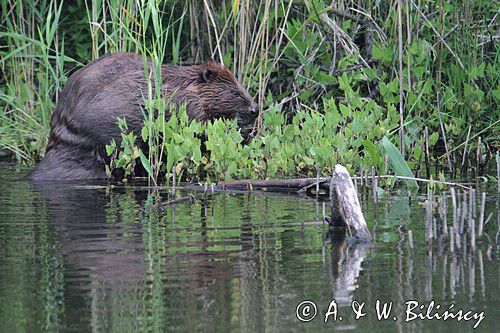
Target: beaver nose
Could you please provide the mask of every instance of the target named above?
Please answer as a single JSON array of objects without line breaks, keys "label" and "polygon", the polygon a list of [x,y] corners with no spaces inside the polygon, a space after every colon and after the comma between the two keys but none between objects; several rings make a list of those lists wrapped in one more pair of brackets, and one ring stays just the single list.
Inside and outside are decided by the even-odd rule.
[{"label": "beaver nose", "polygon": [[250,107],[250,112],[253,116],[257,117],[259,113],[259,109],[258,106],[254,101]]}]

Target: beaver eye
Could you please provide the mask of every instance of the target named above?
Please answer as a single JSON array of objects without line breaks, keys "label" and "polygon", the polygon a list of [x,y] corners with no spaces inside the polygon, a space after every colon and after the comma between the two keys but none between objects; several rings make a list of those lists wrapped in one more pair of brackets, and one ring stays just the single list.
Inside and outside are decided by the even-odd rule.
[{"label": "beaver eye", "polygon": [[238,92],[234,90],[231,91],[231,92],[233,96],[238,97],[239,97],[239,92]]}]

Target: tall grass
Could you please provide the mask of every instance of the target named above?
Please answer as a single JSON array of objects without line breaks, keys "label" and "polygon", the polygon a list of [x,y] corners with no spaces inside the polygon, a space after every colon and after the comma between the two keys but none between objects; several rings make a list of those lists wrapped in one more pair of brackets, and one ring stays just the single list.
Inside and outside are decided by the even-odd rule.
[{"label": "tall grass", "polygon": [[[2,0],[0,65],[3,76],[0,101],[3,112],[0,119],[0,148],[13,152],[17,160],[31,162],[43,155],[50,122],[50,116],[63,85],[72,70],[106,53],[133,51],[149,57],[152,61],[151,68],[145,64],[145,71],[152,79],[144,112],[148,124],[154,124],[152,107],[165,111],[169,107],[159,87],[161,63],[190,64],[213,58],[229,67],[255,98],[264,114],[270,108],[276,108],[290,117],[298,111],[325,111],[326,100],[336,99],[341,110],[348,104],[355,110],[367,102],[374,103],[388,114],[399,109],[399,120],[385,128],[386,134],[397,145],[411,168],[418,173],[443,170],[475,176],[483,171],[498,145],[499,114],[498,107],[498,15],[496,6],[487,0],[441,1],[404,0],[384,1],[362,0],[224,0],[153,1],[149,0],[97,0],[66,3],[62,1],[22,1]],[[164,143],[156,128],[149,128],[147,141],[152,148],[144,158],[153,166],[159,166],[164,156]],[[346,133],[346,146],[356,146],[359,139],[350,128],[337,127],[334,131]],[[367,143],[360,148],[360,163],[366,162],[373,147]],[[257,133],[263,133],[267,126],[261,118]],[[370,142],[383,151],[379,144],[383,135]],[[380,126],[382,119],[374,119],[374,126]],[[150,171],[152,175],[160,174],[157,168]],[[347,122],[358,117],[355,112]]]},{"label": "tall grass", "polygon": [[0,142],[2,146],[13,152],[18,160],[32,160],[39,156],[43,153],[50,124],[50,116],[54,106],[58,99],[60,90],[66,78],[66,64],[77,62],[64,54],[64,40],[60,40],[58,32],[62,4],[55,1],[41,2],[38,7],[33,3],[27,4],[22,1],[3,0],[1,4],[2,12],[2,30],[0,34],[2,41],[2,55],[0,66],[3,77],[2,88],[0,92],[0,99],[3,111],[0,115]]}]

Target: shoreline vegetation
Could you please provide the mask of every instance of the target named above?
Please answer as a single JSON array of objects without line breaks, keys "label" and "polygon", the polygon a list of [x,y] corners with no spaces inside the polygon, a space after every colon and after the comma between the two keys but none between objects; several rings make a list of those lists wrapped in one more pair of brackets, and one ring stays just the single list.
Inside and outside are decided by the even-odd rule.
[{"label": "shoreline vegetation", "polygon": [[[163,180],[202,182],[228,181],[240,179],[315,178],[331,176],[336,164],[342,164],[352,173],[406,177],[410,179],[472,179],[480,176],[495,177],[490,171],[498,151],[500,122],[498,103],[500,96],[498,63],[498,8],[489,1],[478,0],[450,1],[397,0],[393,1],[250,0],[128,1],[5,1],[1,1],[0,84],[0,153],[21,163],[34,164],[44,153],[50,126],[50,116],[65,82],[72,72],[94,59],[111,52],[135,52],[150,58],[153,62],[150,85],[144,111],[145,124],[141,133],[129,133],[125,120],[117,120],[123,133],[121,142],[111,142],[106,148],[109,157],[108,172],[123,179],[132,178],[137,165],[145,169],[151,182],[156,185]],[[252,134],[254,138],[248,144],[234,121],[218,120],[203,124],[188,121],[184,107],[168,105],[160,88],[162,63],[187,64],[197,63],[213,58],[229,68],[260,105],[261,114]],[[148,150],[141,150],[140,142],[147,143]]]}]

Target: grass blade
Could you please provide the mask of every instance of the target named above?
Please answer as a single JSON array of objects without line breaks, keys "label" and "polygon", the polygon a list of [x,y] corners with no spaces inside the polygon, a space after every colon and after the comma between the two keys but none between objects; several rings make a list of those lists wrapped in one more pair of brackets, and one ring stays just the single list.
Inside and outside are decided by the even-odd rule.
[{"label": "grass blade", "polygon": [[[408,165],[401,153],[395,145],[385,136],[382,140],[382,145],[389,158],[390,166],[394,173],[398,176],[403,176],[408,177],[415,178]],[[418,188],[418,183],[414,180],[409,180],[408,183],[412,188]]]}]

